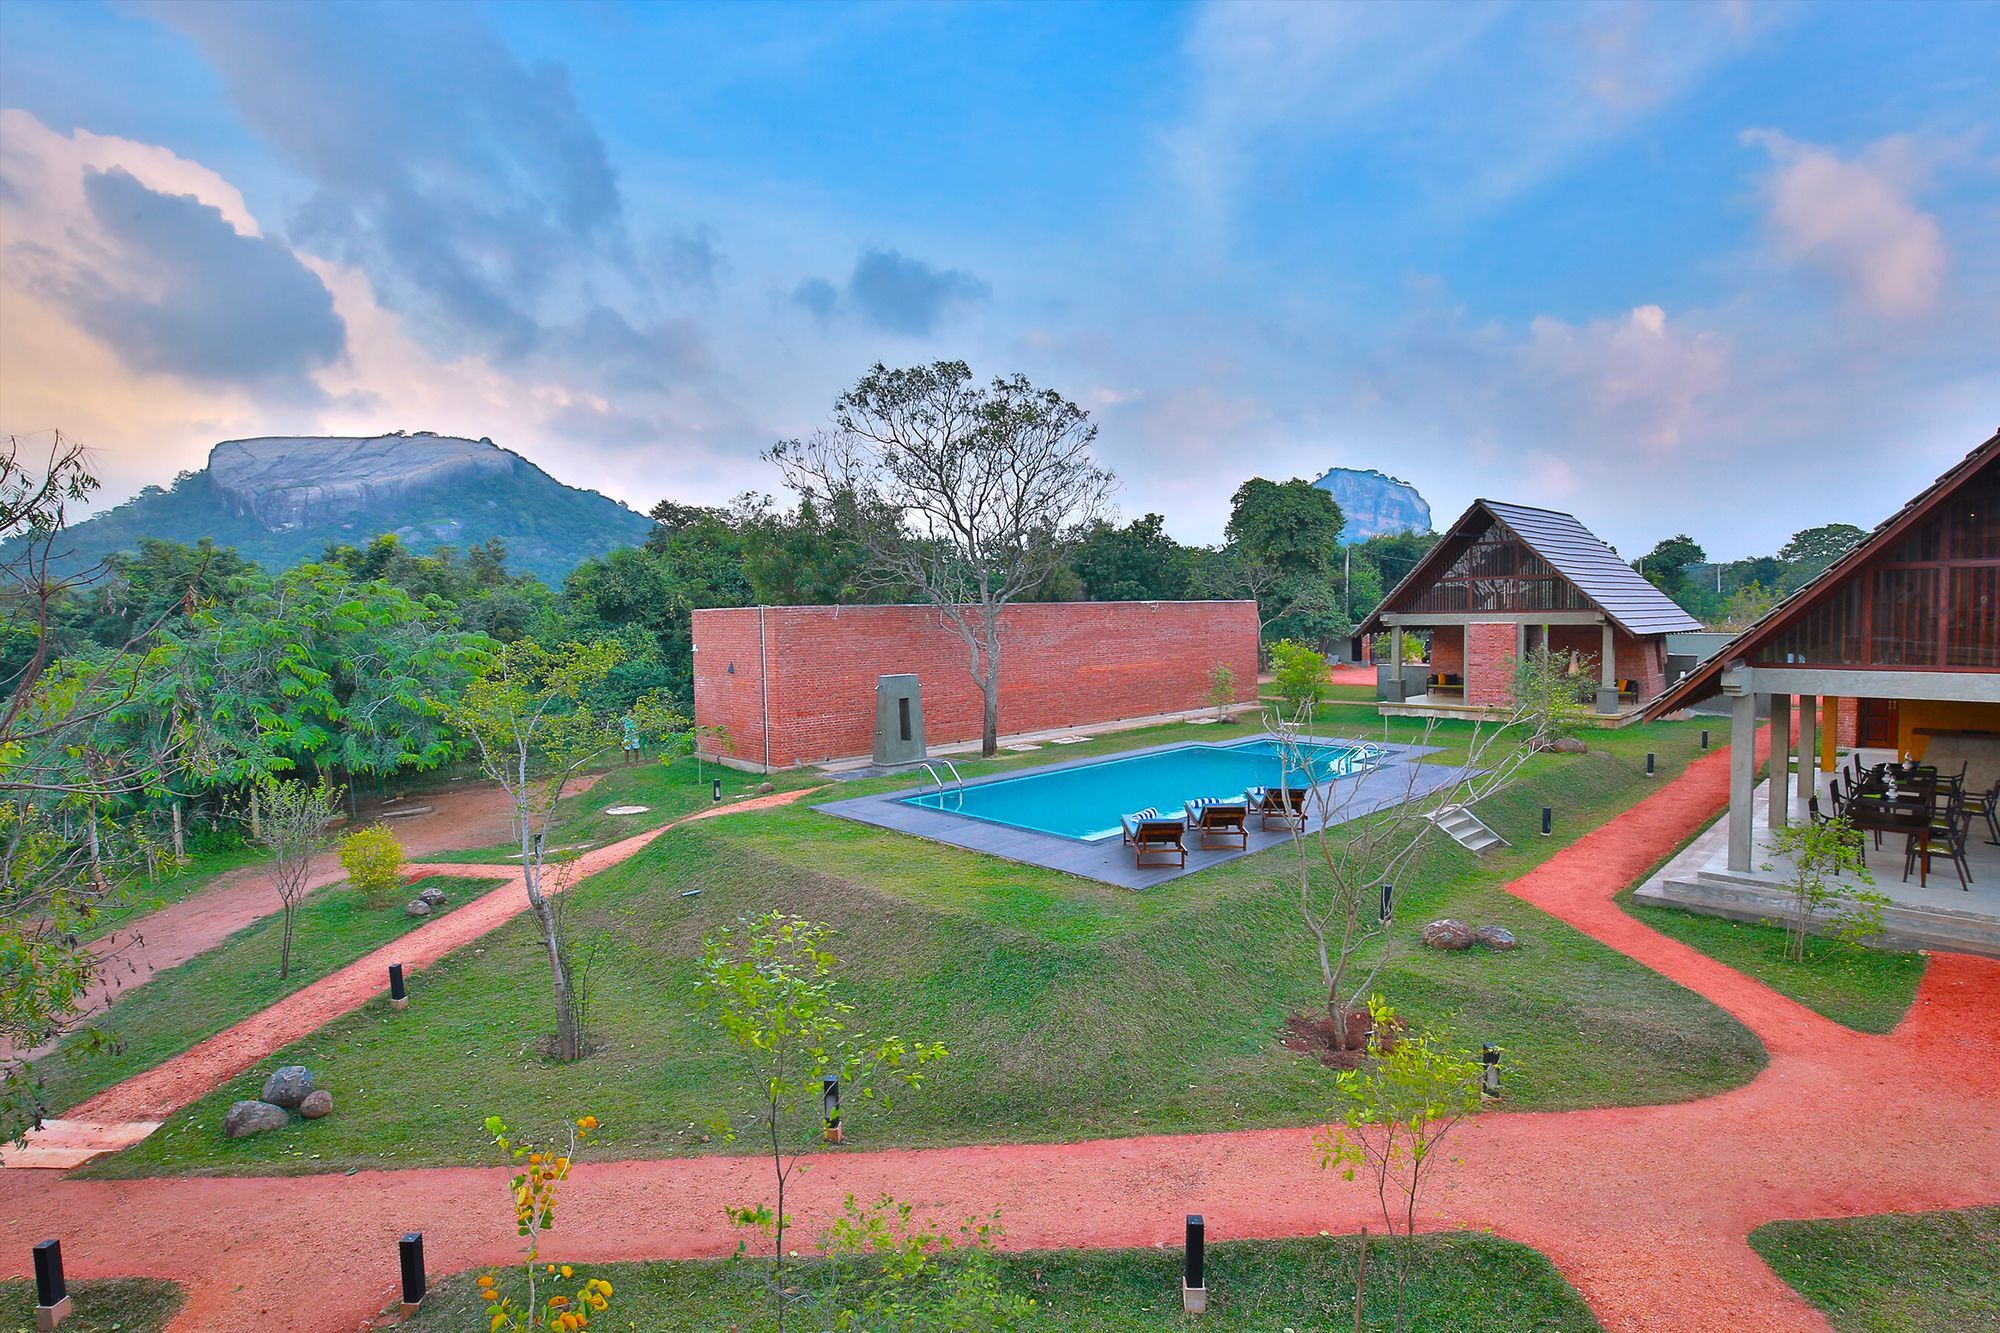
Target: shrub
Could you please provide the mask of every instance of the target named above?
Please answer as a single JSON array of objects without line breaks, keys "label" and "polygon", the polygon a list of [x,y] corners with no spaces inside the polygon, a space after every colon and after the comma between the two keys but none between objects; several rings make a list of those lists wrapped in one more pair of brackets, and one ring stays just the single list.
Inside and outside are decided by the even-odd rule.
[{"label": "shrub", "polygon": [[381,900],[392,894],[400,883],[404,861],[403,851],[395,837],[386,827],[375,825],[348,833],[339,843],[338,857],[353,886],[371,901]]}]

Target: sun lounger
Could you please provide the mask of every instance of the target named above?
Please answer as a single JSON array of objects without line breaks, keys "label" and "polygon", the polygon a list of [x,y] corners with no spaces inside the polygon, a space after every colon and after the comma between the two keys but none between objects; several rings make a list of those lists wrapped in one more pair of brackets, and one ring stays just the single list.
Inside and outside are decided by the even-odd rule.
[{"label": "sun lounger", "polygon": [[1162,816],[1156,808],[1151,806],[1120,817],[1123,830],[1123,841],[1129,845],[1135,841],[1135,831],[1138,825],[1145,822],[1169,817]]},{"label": "sun lounger", "polygon": [[1135,819],[1127,816],[1127,841],[1135,850],[1135,866],[1147,868],[1149,857],[1160,858],[1172,857],[1174,865],[1186,867],[1185,827],[1179,818],[1155,817]]},{"label": "sun lounger", "polygon": [[1247,848],[1247,823],[1249,812],[1249,802],[1239,798],[1198,798],[1187,803],[1186,814],[1189,827],[1197,831],[1199,849],[1209,849],[1212,844],[1226,846],[1232,838],[1238,847]]},{"label": "sun lounger", "polygon": [[1259,787],[1250,789],[1246,794],[1251,810],[1259,819],[1261,828],[1267,830],[1274,828],[1304,828],[1308,788]]}]

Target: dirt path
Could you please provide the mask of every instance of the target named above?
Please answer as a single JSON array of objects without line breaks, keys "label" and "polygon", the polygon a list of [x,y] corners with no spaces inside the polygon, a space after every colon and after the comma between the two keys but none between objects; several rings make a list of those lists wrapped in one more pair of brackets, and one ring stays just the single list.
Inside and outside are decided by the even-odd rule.
[{"label": "dirt path", "polygon": [[[92,1123],[157,1120],[198,1099],[267,1056],[386,991],[388,964],[401,962],[409,976],[528,910],[519,868],[414,863],[411,871],[461,875],[499,881],[493,888],[166,1061],[108,1089],[67,1112],[66,1119]],[[803,788],[711,808],[580,855],[553,891],[620,863],[669,830],[683,823],[797,800],[813,791]]]},{"label": "dirt path", "polygon": [[[253,865],[226,872],[193,896],[153,912],[92,942],[92,953],[106,960],[102,973],[86,991],[77,1013],[83,1018],[102,1012],[122,993],[217,946],[233,934],[275,913],[280,906],[266,866]],[[388,824],[411,857],[490,846],[508,838],[512,811],[504,790],[482,782],[409,797],[397,803],[363,803],[355,828],[379,821]],[[345,878],[331,853],[316,859],[307,887],[309,894]],[[432,806],[430,813],[403,818],[392,816],[398,806]],[[585,791],[602,775],[590,775],[575,790]],[[30,1060],[47,1053],[53,1043],[28,1053]],[[13,1058],[10,1050],[0,1043],[0,1059]]]},{"label": "dirt path", "polygon": [[[1624,916],[1612,897],[1718,811],[1727,789],[1727,752],[1699,761],[1648,799],[1515,882],[1512,891],[1727,1007],[1768,1042],[1771,1065],[1748,1086],[1687,1104],[1563,1113],[1484,1114],[1463,1127],[1428,1199],[1424,1227],[1489,1229],[1547,1252],[1610,1330],[1824,1330],[1827,1324],[1760,1262],[1744,1238],[1764,1221],[1989,1204],[2000,1197],[2000,962],[1937,955],[1906,1021],[1888,1037],[1856,1036]],[[393,1297],[395,1236],[421,1227],[434,1274],[509,1261],[517,1252],[501,1170],[445,1169],[286,1179],[63,1180],[48,1172],[0,1172],[0,1265],[21,1272],[31,1241],[60,1231],[75,1275],[147,1274],[187,1282],[191,1297],[176,1329],[351,1328]],[[844,1194],[891,1192],[945,1218],[1002,1209],[1010,1247],[1176,1245],[1184,1213],[1203,1212],[1217,1239],[1342,1233],[1379,1220],[1365,1187],[1316,1169],[1306,1129],[920,1151],[867,1151],[864,1144],[824,1156],[798,1180],[802,1235],[835,1213]],[[549,1258],[594,1261],[722,1255],[736,1244],[721,1208],[766,1196],[765,1170],[752,1158],[586,1164],[575,1172]]]}]

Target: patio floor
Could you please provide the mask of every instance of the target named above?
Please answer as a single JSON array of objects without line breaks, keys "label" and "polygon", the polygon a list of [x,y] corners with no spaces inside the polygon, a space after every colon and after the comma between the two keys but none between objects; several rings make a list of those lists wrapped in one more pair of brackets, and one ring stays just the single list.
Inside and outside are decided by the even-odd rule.
[{"label": "patio floor", "polygon": [[[1190,835],[1186,867],[1135,867],[1133,850],[1116,837],[1091,842],[1018,828],[906,803],[907,797],[941,790],[933,785],[820,804],[818,810],[858,822],[1132,889],[1142,889],[1289,842],[1283,830],[1262,831],[1252,819],[1246,849],[1197,850]],[[1408,800],[1419,799],[1455,782],[1463,771],[1457,766],[1419,762],[1438,748],[1377,744],[1388,753],[1385,762],[1358,778],[1335,780],[1355,785],[1353,794],[1342,799],[1330,822],[1345,823]],[[1024,769],[964,784],[969,787],[1012,778],[1179,748],[1186,741]],[[1312,737],[1330,744],[1352,744],[1335,738]],[[1321,815],[1313,811],[1308,827],[1317,827]]]},{"label": "patio floor", "polygon": [[[1880,849],[1868,838],[1867,862],[1875,890],[1890,898],[1885,942],[1906,947],[1938,948],[2000,957],[2000,846],[1991,845],[1984,821],[1975,821],[1967,840],[1968,886],[1962,887],[1951,861],[1934,857],[1926,885],[1915,867],[1904,881],[1905,840],[1886,836]],[[1727,818],[1720,818],[1634,895],[1641,901],[1670,904],[1742,920],[1774,919],[1786,909],[1781,872],[1762,869],[1776,860],[1767,823],[1769,780],[1757,787],[1751,872],[1734,872],[1727,868]],[[1793,789],[1790,818],[1804,820],[1809,811]],[[1816,774],[1822,794],[1829,774]]]}]

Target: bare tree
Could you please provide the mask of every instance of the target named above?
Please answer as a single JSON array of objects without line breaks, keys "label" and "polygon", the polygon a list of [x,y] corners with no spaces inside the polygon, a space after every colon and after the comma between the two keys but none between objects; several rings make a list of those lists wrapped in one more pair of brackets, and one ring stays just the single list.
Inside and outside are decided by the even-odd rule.
[{"label": "bare tree", "polygon": [[308,892],[313,860],[332,845],[331,825],[337,814],[338,793],[323,782],[310,786],[303,782],[270,780],[262,784],[262,814],[256,839],[272,856],[271,882],[280,899],[282,912],[280,980],[288,976],[298,904]]},{"label": "bare tree", "polygon": [[1115,479],[1095,464],[1089,452],[1096,433],[1084,410],[1018,375],[978,387],[966,363],[953,361],[893,371],[878,363],[835,405],[835,429],[775,446],[768,454],[798,493],[827,513],[845,515],[868,555],[868,577],[877,584],[908,588],[935,607],[967,648],[970,673],[983,694],[982,754],[996,755],[1002,654],[1001,613],[1008,604],[1033,595],[1059,566],[1068,548],[1102,513]]},{"label": "bare tree", "polygon": [[[1390,954],[1392,901],[1385,912],[1383,886],[1396,884],[1418,854],[1437,817],[1453,807],[1468,807],[1508,786],[1535,751],[1535,736],[1518,710],[1504,718],[1474,724],[1462,758],[1447,765],[1422,763],[1417,755],[1400,756],[1359,739],[1339,743],[1350,758],[1336,761],[1332,745],[1308,733],[1310,713],[1270,718],[1273,735],[1289,785],[1309,786],[1304,818],[1291,826],[1295,857],[1286,881],[1296,894],[1302,923],[1314,942],[1335,1043],[1345,1050],[1349,1041],[1349,1014],[1366,1000]],[[1347,762],[1350,775],[1327,778],[1328,762]],[[1429,721],[1417,745],[1430,749],[1437,724]]]}]

